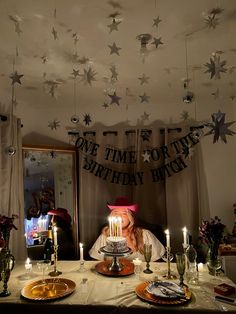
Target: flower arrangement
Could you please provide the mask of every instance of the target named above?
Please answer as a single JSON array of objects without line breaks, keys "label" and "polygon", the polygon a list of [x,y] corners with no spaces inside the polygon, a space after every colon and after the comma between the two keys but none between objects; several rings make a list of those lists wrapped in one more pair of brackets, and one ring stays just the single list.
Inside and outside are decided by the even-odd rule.
[{"label": "flower arrangement", "polygon": [[17,227],[13,224],[15,218],[18,218],[18,216],[14,214],[13,213],[12,217],[8,217],[0,214],[0,247],[4,247],[9,244],[8,243],[11,229],[12,230],[13,229],[17,230]]},{"label": "flower arrangement", "polygon": [[219,245],[221,242],[223,238],[224,230],[226,226],[222,223],[218,216],[214,216],[216,217],[210,219],[210,221],[202,221],[202,225],[199,228],[200,237],[203,243],[207,244],[209,248],[211,251],[212,256],[216,256],[218,255],[218,251]]}]

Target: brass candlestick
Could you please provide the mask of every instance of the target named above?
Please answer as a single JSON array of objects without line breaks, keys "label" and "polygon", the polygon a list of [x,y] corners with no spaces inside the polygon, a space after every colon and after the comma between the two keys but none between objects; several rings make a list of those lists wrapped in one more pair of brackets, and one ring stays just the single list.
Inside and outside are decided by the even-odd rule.
[{"label": "brass candlestick", "polygon": [[167,259],[166,257],[167,269],[167,274],[163,276],[164,278],[171,279],[176,279],[176,276],[171,273],[170,266],[170,255],[171,249],[170,247],[166,247],[166,253]]},{"label": "brass candlestick", "polygon": [[56,276],[60,276],[58,275],[62,274],[62,272],[57,270],[57,266],[58,250],[58,245],[54,245],[53,248],[54,246],[54,269],[53,271],[49,273],[49,275],[54,277]]}]

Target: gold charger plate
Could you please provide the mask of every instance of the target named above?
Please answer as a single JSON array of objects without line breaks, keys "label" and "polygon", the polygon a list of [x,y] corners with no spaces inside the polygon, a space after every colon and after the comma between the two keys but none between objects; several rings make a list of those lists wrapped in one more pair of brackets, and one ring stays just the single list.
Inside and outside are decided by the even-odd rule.
[{"label": "gold charger plate", "polygon": [[191,292],[188,288],[185,288],[185,296],[183,297],[178,297],[175,299],[164,298],[158,297],[149,293],[146,289],[146,287],[151,283],[149,282],[144,282],[140,284],[135,288],[135,291],[138,297],[145,301],[155,304],[162,305],[181,305],[186,303],[190,301],[192,293]]},{"label": "gold charger plate", "polygon": [[62,278],[47,278],[44,283],[42,280],[41,280],[33,282],[24,287],[21,291],[21,296],[27,299],[37,301],[48,301],[63,298],[69,295],[74,291],[76,286],[75,282],[72,281],[68,279]]}]

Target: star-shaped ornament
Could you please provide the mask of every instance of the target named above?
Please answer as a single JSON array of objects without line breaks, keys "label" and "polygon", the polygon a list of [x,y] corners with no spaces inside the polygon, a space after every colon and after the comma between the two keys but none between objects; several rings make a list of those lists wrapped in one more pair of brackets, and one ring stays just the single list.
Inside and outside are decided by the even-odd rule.
[{"label": "star-shaped ornament", "polygon": [[188,111],[183,111],[180,116],[181,116],[181,119],[185,121],[189,119],[189,115]]},{"label": "star-shaped ornament", "polygon": [[106,110],[109,106],[107,102],[104,102],[102,106],[103,106]]},{"label": "star-shaped ornament", "polygon": [[147,162],[150,163],[150,155],[146,150],[145,153],[142,154],[143,158],[143,162]]},{"label": "star-shaped ornament", "polygon": [[14,85],[16,83],[22,84],[21,83],[20,79],[24,76],[24,75],[16,73],[18,72],[16,71],[10,75],[10,77],[12,80],[12,85]]},{"label": "star-shaped ornament", "polygon": [[162,21],[159,17],[159,15],[157,18],[153,19],[153,27],[157,27],[158,28],[160,22]]},{"label": "star-shaped ornament", "polygon": [[111,49],[110,54],[114,54],[114,53],[118,55],[119,56],[120,56],[119,51],[120,49],[121,51],[121,48],[117,46],[115,42],[114,41],[113,45],[108,45],[110,49]]},{"label": "star-shaped ornament", "polygon": [[220,60],[220,56],[216,55],[215,55],[211,58],[210,59],[210,63],[203,64],[207,67],[207,71],[206,69],[205,73],[210,73],[211,75],[211,80],[214,76],[216,80],[221,78],[221,73],[225,73],[227,72],[227,68],[225,68],[226,62],[225,60],[223,61]]},{"label": "star-shaped ornament", "polygon": [[82,80],[84,83],[85,84],[89,84],[90,86],[92,85],[92,81],[96,81],[95,76],[97,74],[90,66],[88,70],[86,69],[84,69],[84,74],[82,76]]},{"label": "star-shaped ornament", "polygon": [[111,78],[111,82],[114,82],[118,80],[118,74],[116,70],[116,66],[114,65],[113,64],[110,68],[111,74],[112,72]]},{"label": "star-shaped ornament", "polygon": [[74,69],[73,70],[72,74],[74,79],[79,76],[79,68],[78,70]]},{"label": "star-shaped ornament", "polygon": [[226,135],[230,135],[231,136],[234,134],[236,134],[235,132],[229,129],[229,127],[236,121],[225,123],[225,113],[221,113],[220,109],[217,113],[213,113],[211,117],[212,117],[212,122],[214,123],[210,123],[206,124],[206,127],[210,128],[210,130],[209,132],[205,134],[205,136],[209,135],[214,134],[213,140],[213,144],[219,140],[219,137],[225,143],[227,143]]},{"label": "star-shaped ornament", "polygon": [[91,114],[84,114],[84,119],[83,120],[85,124],[85,125],[89,125],[92,121],[90,115]]},{"label": "star-shaped ornament", "polygon": [[111,24],[110,24],[106,26],[110,29],[110,33],[114,30],[118,31],[118,26],[121,22],[119,20],[119,22],[115,20],[117,19],[113,18],[113,20]]},{"label": "star-shaped ornament", "polygon": [[56,131],[59,126],[60,128],[60,121],[59,121],[55,119],[53,121],[49,121],[48,125],[49,129],[50,127],[52,131],[54,128]]},{"label": "star-shaped ornament", "polygon": [[42,60],[43,65],[44,64],[48,61],[48,57],[45,55],[44,54],[41,58]]},{"label": "star-shaped ornament", "polygon": [[146,102],[148,103],[149,101],[150,96],[146,95],[145,91],[144,94],[139,96],[141,99],[141,103]]},{"label": "star-shaped ornament", "polygon": [[108,95],[111,99],[110,105],[111,104],[116,103],[114,104],[120,105],[119,102],[121,98],[121,96],[120,98],[117,94],[116,96],[116,92],[112,93],[114,94],[108,94]]},{"label": "star-shaped ornament", "polygon": [[219,23],[219,19],[215,17],[217,16],[214,15],[209,15],[205,17],[204,21],[206,25],[209,28],[213,28],[214,30]]},{"label": "star-shaped ornament", "polygon": [[157,49],[158,47],[158,46],[163,44],[162,40],[161,42],[161,37],[157,38],[153,37],[153,41],[152,44],[154,44]]},{"label": "star-shaped ornament", "polygon": [[149,120],[149,118],[150,114],[148,114],[144,111],[143,115],[141,115],[141,120],[144,121]]},{"label": "star-shaped ornament", "polygon": [[137,78],[140,80],[140,84],[143,85],[144,83],[148,84],[149,82],[147,81],[151,78],[149,77],[148,77],[144,74],[143,73],[142,77]]},{"label": "star-shaped ornament", "polygon": [[151,133],[151,130],[143,129],[141,131],[140,137],[141,137],[143,141],[149,141]]}]

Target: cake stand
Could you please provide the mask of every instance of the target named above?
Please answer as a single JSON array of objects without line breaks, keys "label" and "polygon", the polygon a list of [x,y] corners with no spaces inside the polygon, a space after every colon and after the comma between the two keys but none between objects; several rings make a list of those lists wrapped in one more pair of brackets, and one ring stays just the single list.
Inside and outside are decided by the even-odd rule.
[{"label": "cake stand", "polygon": [[122,271],[123,270],[123,266],[122,265],[119,261],[120,256],[121,257],[125,257],[129,256],[132,252],[132,251],[129,247],[128,250],[126,252],[116,253],[109,252],[105,250],[105,246],[101,248],[100,247],[99,253],[101,253],[107,256],[111,256],[113,258],[112,261],[111,265],[108,268],[108,270],[112,273],[117,273]]}]

